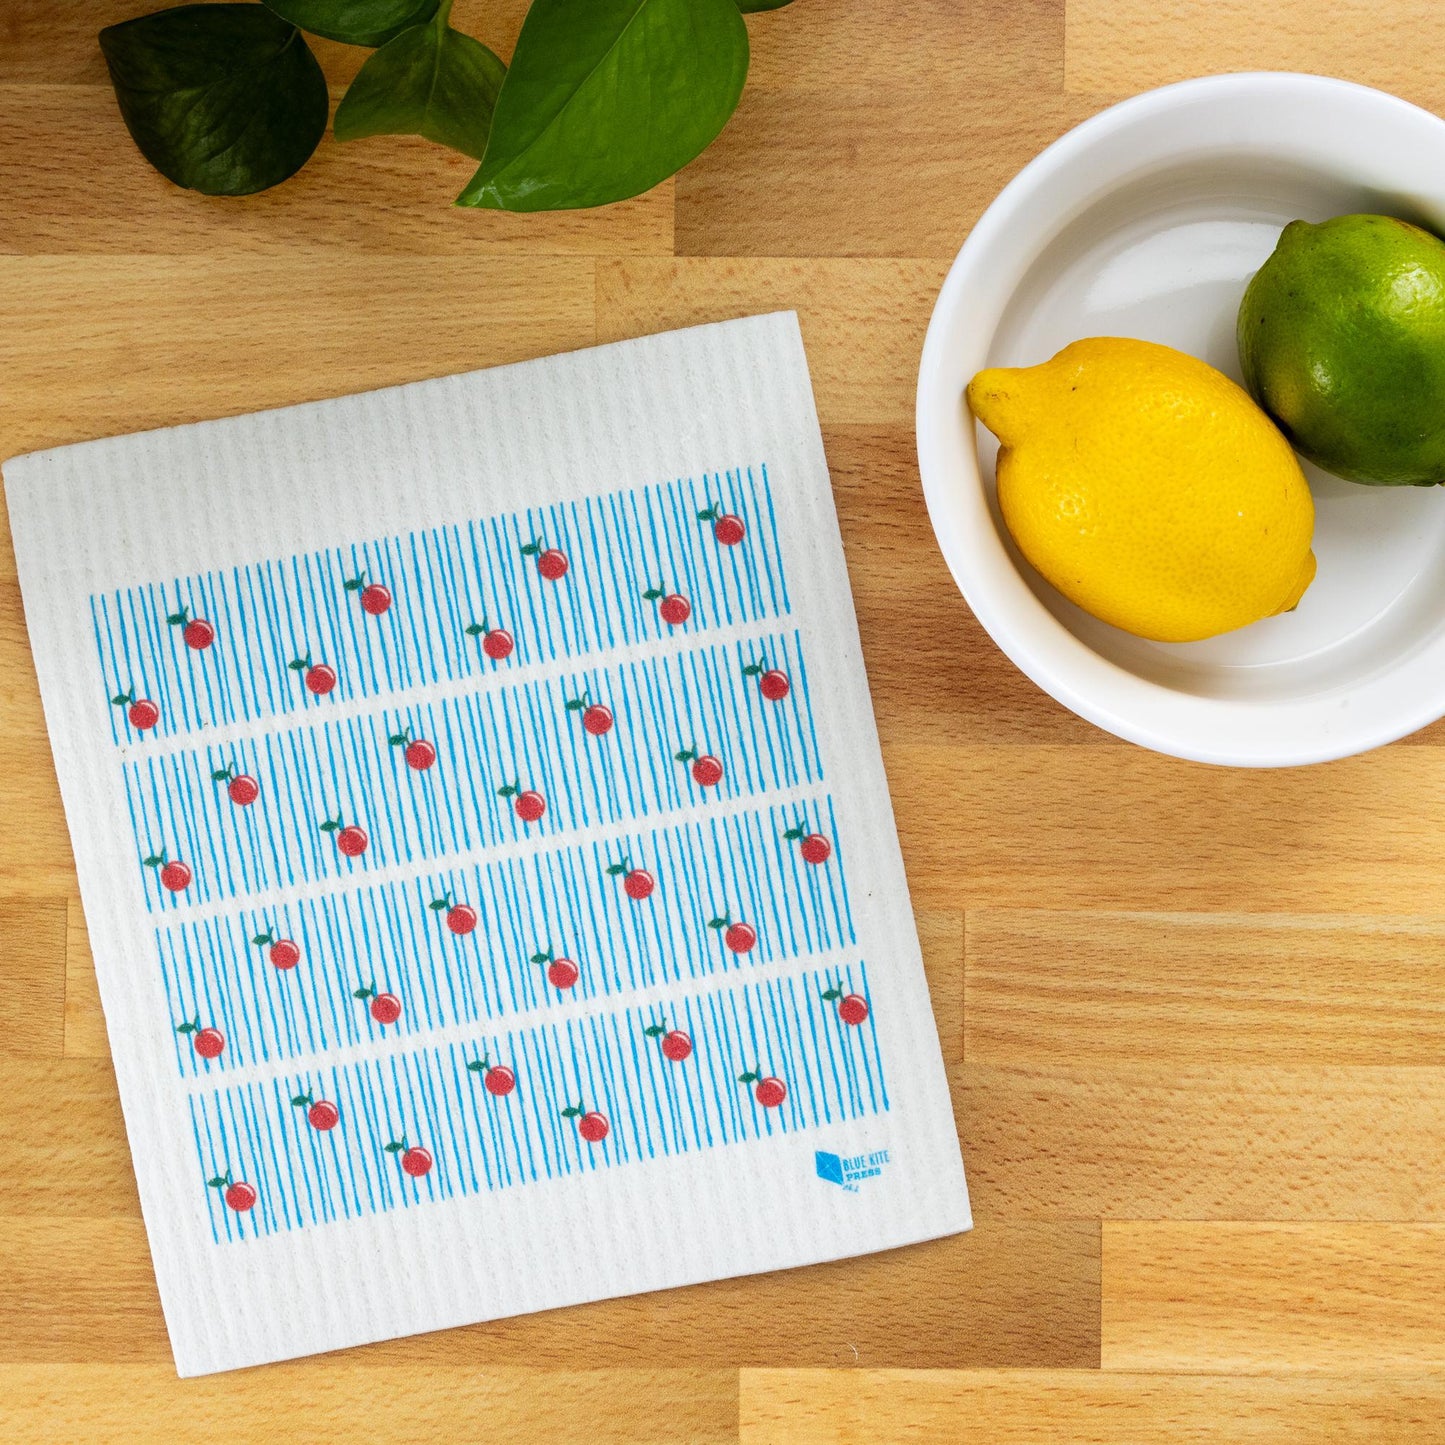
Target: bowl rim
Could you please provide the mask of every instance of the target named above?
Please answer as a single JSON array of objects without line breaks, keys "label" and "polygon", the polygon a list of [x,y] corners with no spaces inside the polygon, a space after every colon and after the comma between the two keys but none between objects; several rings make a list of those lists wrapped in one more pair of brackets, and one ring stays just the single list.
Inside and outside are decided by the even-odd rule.
[{"label": "bowl rim", "polygon": [[[1352,81],[1299,72],[1246,71],[1181,80],[1120,101],[1073,127],[1027,163],[998,194],[974,225],[949,268],[931,314],[920,358],[915,411],[916,443],[924,498],[938,545],[963,598],[998,647],[1032,681],[1079,716],[1114,735],[1164,754],[1211,764],[1248,767],[1298,766],[1359,754],[1407,735],[1445,715],[1445,665],[1434,688],[1418,688],[1389,715],[1366,720],[1347,706],[1359,688],[1380,682],[1347,683],[1325,695],[1281,702],[1189,695],[1129,671],[1090,648],[1049,611],[1023,580],[989,517],[987,527],[967,526],[989,510],[973,419],[945,379],[948,332],[981,263],[1008,236],[1021,210],[1089,152],[1162,113],[1198,104],[1232,108],[1281,98],[1367,108],[1381,118],[1431,130],[1445,163],[1445,120],[1399,97]],[[944,458],[950,430],[961,424],[970,435],[962,481]],[[1039,250],[1071,219],[1059,211]],[[1321,726],[1324,699],[1331,702],[1329,722]],[[1013,587],[1003,580],[1000,563],[1013,575]],[[1009,598],[994,595],[999,581]]]}]

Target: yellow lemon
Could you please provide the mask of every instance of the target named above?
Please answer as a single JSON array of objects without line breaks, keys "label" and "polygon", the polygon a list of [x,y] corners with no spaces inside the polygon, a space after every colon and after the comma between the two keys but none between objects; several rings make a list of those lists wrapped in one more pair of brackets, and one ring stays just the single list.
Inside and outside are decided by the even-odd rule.
[{"label": "yellow lemon", "polygon": [[1059,591],[1090,614],[1141,637],[1177,643],[1210,637],[1295,607],[1314,576],[1312,499],[1295,454],[1273,423],[1240,387],[1209,365],[1165,346],[1130,339],[1092,338],[1070,344],[1048,362],[1028,368],[983,370],[967,386],[967,400],[975,416],[999,438],[998,499],[1005,523],[1024,556]]}]

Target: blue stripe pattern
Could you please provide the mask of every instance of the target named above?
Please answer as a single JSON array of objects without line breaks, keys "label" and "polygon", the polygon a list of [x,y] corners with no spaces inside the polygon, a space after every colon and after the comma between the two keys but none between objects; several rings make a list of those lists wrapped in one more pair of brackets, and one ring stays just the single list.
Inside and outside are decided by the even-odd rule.
[{"label": "blue stripe pattern", "polygon": [[[101,700],[116,744],[324,707],[337,699],[377,697],[442,681],[492,676],[497,670],[790,614],[767,468],[747,468],[301,555],[91,596],[92,625],[108,696]],[[659,586],[689,598],[692,616],[679,628],[670,627],[643,593]],[[747,534],[738,545],[722,546],[698,513],[717,506],[742,518]],[[334,691],[317,698],[288,664],[299,658],[328,664],[338,676]],[[109,693],[154,700],[161,716],[155,729],[138,733]],[[393,597],[388,611],[370,616],[343,583],[359,577],[385,585]],[[549,582],[522,548],[533,543],[562,551],[570,563],[563,579]],[[495,662],[466,628],[482,623],[511,633],[516,650]],[[182,627],[165,619],[183,613],[210,621],[216,637],[199,652],[185,645]]]},{"label": "blue stripe pattern", "polygon": [[[313,1055],[334,1048],[630,991],[854,946],[856,938],[831,798],[716,818],[626,836],[608,847],[592,842],[504,859],[407,882],[393,882],[156,930],[162,977],[174,1020],[219,1028],[227,1046],[219,1059],[207,1061],[195,1054],[191,1035],[176,1034],[177,1065],[183,1074],[204,1076],[247,1065]],[[800,826],[830,838],[833,851],[826,864],[809,864],[785,833]],[[391,1025],[377,1024],[356,991],[373,986],[401,1000],[401,1018]],[[549,984],[539,952],[572,959],[580,971],[575,988],[564,992]],[[757,944],[746,953],[734,953],[712,921],[723,916],[753,926]],[[473,933],[455,935],[432,903],[447,900],[474,908],[479,918]],[[267,935],[297,944],[301,963],[283,971],[268,963],[268,946],[251,942]],[[623,875],[606,871],[625,862],[652,875],[655,890],[642,901],[628,896]]]},{"label": "blue stripe pattern", "polygon": [[[674,811],[691,804],[741,798],[820,781],[821,763],[798,634],[793,632],[685,652],[331,722],[292,727],[235,744],[139,758],[124,769],[137,858],[149,909],[164,912],[279,887],[351,877],[390,866]],[[161,853],[187,862],[194,876],[183,893],[171,893],[141,860]],[[693,750],[716,757],[724,769],[720,784],[701,788],[676,753]],[[212,775],[229,769],[253,777],[261,789],[254,803],[238,807]],[[524,822],[500,789],[511,785],[542,794],[547,808],[540,821]],[[369,841],[361,857],[347,856],[321,824],[328,821],[360,825]],[[783,671],[791,684],[786,697],[772,702],[746,668],[760,665]],[[607,706],[615,717],[610,732],[594,737],[584,727],[585,710],[567,707],[584,699]],[[408,767],[398,736],[431,742],[437,761],[424,771]]]},{"label": "blue stripe pattern", "polygon": [[[221,1189],[207,1189],[213,1239],[219,1243],[607,1169],[884,1113],[890,1106],[871,1013],[859,1027],[844,1024],[826,990],[870,998],[865,964],[852,965],[681,1000],[665,1014],[632,1008],[335,1068],[318,1068],[276,1080],[193,1095],[191,1114],[201,1176],[242,1179],[257,1188],[257,1206],[243,1214],[226,1208]],[[643,1030],[658,1025],[687,1032],[694,1047],[688,1059],[672,1062]],[[739,1075],[755,1071],[782,1081],[787,1093],[780,1107],[764,1108]],[[333,1101],[341,1122],[328,1132],[315,1130],[294,1097]],[[516,1078],[513,1092],[495,1097],[469,1063],[509,1066]],[[604,1140],[587,1143],[565,1108],[600,1112],[609,1123]],[[389,1143],[427,1149],[433,1165],[420,1179],[407,1174]]]}]

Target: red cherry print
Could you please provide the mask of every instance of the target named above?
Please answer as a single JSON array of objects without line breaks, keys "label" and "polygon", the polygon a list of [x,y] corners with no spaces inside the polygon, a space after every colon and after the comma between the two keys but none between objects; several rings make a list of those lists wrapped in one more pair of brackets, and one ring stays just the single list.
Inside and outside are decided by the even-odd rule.
[{"label": "red cherry print", "polygon": [[380,616],[389,610],[392,604],[392,596],[388,588],[380,583],[366,583],[364,572],[352,578],[346,579],[343,584],[346,591],[360,594],[360,601],[363,611],[372,616]]},{"label": "red cherry print", "polygon": [[869,1017],[869,1005],[864,997],[855,993],[844,994],[841,988],[831,987],[821,994],[822,1001],[836,1003],[838,1016],[843,1023],[852,1026],[860,1025]]},{"label": "red cherry print", "polygon": [[192,618],[188,607],[167,616],[166,620],[169,625],[181,628],[182,638],[187,647],[197,651],[204,651],[214,643],[216,634],[213,626],[207,620],[200,618]]},{"label": "red cherry print", "polygon": [[586,693],[582,697],[570,699],[565,704],[567,712],[581,712],[584,730],[590,735],[599,737],[607,734],[614,726],[614,716],[610,709],[604,705],[593,703]]},{"label": "red cherry print", "polygon": [[225,1037],[213,1026],[201,1027],[199,1019],[177,1026],[176,1032],[183,1035],[190,1035],[193,1048],[200,1057],[209,1060],[219,1057],[225,1048]]},{"label": "red cherry print", "polygon": [[757,943],[756,930],[748,923],[739,922],[728,926],[724,934],[725,945],[733,952],[739,954],[750,952]]},{"label": "red cherry print", "polygon": [[388,737],[389,746],[404,748],[403,756],[407,766],[416,771],[426,771],[434,765],[437,759],[437,753],[435,747],[429,740],[413,738],[410,727]]},{"label": "red cherry print", "polygon": [[756,1068],[739,1076],[738,1082],[754,1085],[754,1096],[759,1105],[765,1108],[776,1108],[783,1103],[787,1095],[786,1085],[776,1077],[762,1075],[761,1070]]},{"label": "red cherry print", "polygon": [[455,935],[464,936],[473,932],[477,925],[478,917],[476,910],[466,903],[458,904],[454,903],[449,893],[433,900],[428,905],[433,912],[445,912],[445,922],[448,929]]},{"label": "red cherry print", "polygon": [[197,1031],[193,1045],[197,1054],[206,1059],[218,1058],[224,1049],[225,1043],[223,1035],[212,1026]]},{"label": "red cherry print", "polygon": [[230,1185],[226,1190],[224,1196],[226,1204],[235,1212],[246,1212],[253,1208],[259,1197],[254,1186],[243,1180]]},{"label": "red cherry print", "polygon": [[690,764],[691,777],[701,787],[715,787],[723,778],[723,766],[719,759],[714,756],[706,754],[699,755],[695,747],[682,750],[675,754],[675,761]]},{"label": "red cherry print", "polygon": [[253,937],[252,941],[255,946],[267,948],[269,961],[277,970],[286,971],[292,969],[299,963],[301,954],[299,946],[292,940],[285,938],[277,939],[268,931]]},{"label": "red cherry print", "polygon": [[547,980],[555,987],[564,991],[569,990],[577,984],[580,976],[580,970],[575,962],[565,957],[557,958],[550,949],[538,951],[532,955],[530,960],[533,964],[546,965]]},{"label": "red cherry print", "polygon": [[724,513],[720,503],[698,512],[697,521],[712,523],[714,536],[717,542],[725,546],[734,546],[741,542],[746,534],[746,528],[741,518],[734,514]]},{"label": "red cherry print", "polygon": [[186,645],[193,650],[202,651],[210,647],[215,639],[215,630],[208,620],[196,618],[189,621],[183,626],[182,637]]},{"label": "red cherry print", "polygon": [[668,593],[664,587],[660,586],[648,588],[643,594],[645,600],[658,602],[658,611],[662,621],[671,626],[679,626],[687,621],[691,613],[691,604],[685,596],[679,593]]},{"label": "red cherry print", "polygon": [[575,962],[564,957],[550,962],[547,969],[547,978],[552,985],[560,990],[569,990],[577,984],[581,973]]},{"label": "red cherry print", "polygon": [[336,1105],[328,1100],[320,1100],[310,1106],[307,1113],[307,1119],[311,1126],[319,1131],[325,1132],[335,1127],[339,1122],[339,1111]]},{"label": "red cherry print", "polygon": [[546,811],[546,802],[542,794],[534,790],[522,790],[519,784],[511,784],[497,790],[498,797],[513,799],[513,807],[517,817],[525,822],[537,822]]},{"label": "red cherry print", "polygon": [[225,1204],[234,1211],[240,1213],[246,1212],[253,1208],[258,1198],[258,1193],[254,1186],[244,1181],[232,1181],[229,1171],[224,1175],[207,1180],[208,1186],[222,1191]]},{"label": "red cherry print", "polygon": [[211,781],[226,784],[228,797],[236,806],[247,807],[259,797],[259,785],[256,779],[247,774],[238,772],[234,762],[221,769],[211,772]]},{"label": "red cherry print", "polygon": [[367,1001],[371,1017],[380,1025],[389,1025],[396,1022],[401,1016],[402,1010],[401,1002],[395,995],[388,992],[377,993],[375,983],[353,992],[353,997],[359,1000]]},{"label": "red cherry print", "polygon": [[336,819],[324,822],[319,826],[322,832],[332,834],[339,852],[348,857],[353,858],[361,856],[365,851],[369,843],[368,834],[357,824],[343,824],[339,815]]},{"label": "red cherry print", "polygon": [[660,1049],[665,1058],[673,1062],[682,1062],[690,1056],[693,1050],[692,1040],[686,1032],[678,1029],[669,1030],[665,1024],[655,1024],[643,1030],[645,1036],[651,1038],[660,1038]]},{"label": "red cherry print", "polygon": [[809,832],[805,823],[800,822],[783,834],[784,840],[799,843],[799,852],[804,861],[815,866],[825,863],[831,855],[832,847],[829,839],[822,834]]},{"label": "red cherry print", "polygon": [[159,880],[164,888],[173,893],[179,893],[189,886],[192,880],[192,871],[186,863],[178,860],[167,861],[164,853],[152,855],[143,860],[144,866],[158,869]]},{"label": "red cherry print", "polygon": [[325,663],[313,664],[309,656],[295,659],[288,663],[288,668],[302,674],[304,685],[313,695],[322,696],[330,693],[337,685],[337,675],[333,668]]},{"label": "red cherry print", "polygon": [[259,795],[259,785],[254,778],[246,774],[238,774],[228,782],[227,792],[231,801],[238,806],[249,806]]},{"label": "red cherry print", "polygon": [[760,693],[768,701],[779,702],[789,694],[791,683],[786,673],[776,668],[768,668],[765,662],[757,661],[741,669],[743,676],[758,679]]},{"label": "red cherry print", "polygon": [[472,622],[464,630],[469,637],[482,637],[482,649],[486,656],[495,661],[501,661],[511,655],[515,646],[514,640],[510,633],[500,628],[490,629],[485,618],[480,622]]},{"label": "red cherry print", "polygon": [[576,1118],[579,1135],[588,1143],[596,1143],[605,1139],[610,1130],[610,1125],[605,1115],[598,1111],[585,1109],[580,1105],[566,1108],[561,1111],[562,1118]]},{"label": "red cherry print", "polygon": [[324,1099],[317,1101],[309,1094],[294,1096],[291,1101],[294,1106],[306,1109],[307,1120],[311,1127],[322,1132],[329,1131],[339,1123],[339,1110],[333,1102]]},{"label": "red cherry print", "polygon": [[409,1146],[404,1137],[402,1140],[388,1143],[385,1147],[386,1152],[400,1155],[401,1168],[409,1177],[420,1178],[429,1173],[433,1165],[433,1158],[429,1151],[419,1146]]},{"label": "red cherry print", "polygon": [[497,1097],[504,1097],[512,1093],[516,1085],[515,1073],[510,1067],[500,1064],[491,1064],[487,1058],[468,1061],[467,1070],[482,1075],[484,1085],[488,1092]]},{"label": "red cherry print", "polygon": [[160,710],[155,702],[147,698],[136,699],[132,691],[124,694],[117,694],[111,700],[113,705],[126,707],[128,722],[139,731],[146,731],[156,726],[160,717]]},{"label": "red cherry print", "polygon": [[623,881],[623,888],[628,897],[635,901],[641,901],[651,896],[655,888],[655,880],[652,874],[644,869],[632,867],[630,859],[624,858],[618,862],[610,865],[604,870],[609,877],[621,877]]},{"label": "red cherry print", "polygon": [[541,541],[534,541],[521,549],[522,556],[535,557],[538,571],[543,578],[550,581],[557,581],[567,573],[569,565],[567,556],[557,548],[543,548]]},{"label": "red cherry print", "polygon": [[727,948],[735,954],[749,953],[755,946],[757,941],[756,929],[748,922],[732,922],[726,914],[710,919],[708,926],[720,932]]}]

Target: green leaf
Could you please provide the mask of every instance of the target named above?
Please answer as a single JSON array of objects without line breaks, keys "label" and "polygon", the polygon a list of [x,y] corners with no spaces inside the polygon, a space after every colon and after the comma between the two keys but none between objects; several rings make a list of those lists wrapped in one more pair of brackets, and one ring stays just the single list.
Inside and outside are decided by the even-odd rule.
[{"label": "green leaf", "polygon": [[265,0],[267,7],[292,24],[317,35],[346,43],[369,47],[382,46],[407,28],[428,21],[438,8],[438,0]]},{"label": "green leaf", "polygon": [[337,831],[340,827],[339,823],[332,821],[327,821],[319,825],[319,830],[325,833],[329,833]]},{"label": "green leaf", "polygon": [[344,142],[378,134],[416,134],[480,160],[485,151],[495,103],[505,74],[505,65],[484,44],[445,25],[445,9],[433,24],[407,29],[368,58],[340,103],[332,126],[337,139]]},{"label": "green leaf", "polygon": [[145,159],[175,184],[209,195],[246,195],[274,186],[296,172],[311,155],[324,132],[329,109],[327,85],[319,64],[298,31],[263,6],[244,4],[200,4],[165,10],[101,30],[99,38],[124,121]]},{"label": "green leaf", "polygon": [[253,945],[258,947],[265,946],[274,941],[271,933],[267,932],[253,936],[252,941]]},{"label": "green leaf", "polygon": [[389,746],[398,746],[407,743],[408,739],[405,733],[394,734],[389,736],[388,740]]},{"label": "green leaf", "polygon": [[207,1186],[213,1188],[223,1188],[228,1185],[228,1176],[215,1176],[207,1181]]},{"label": "green leaf", "polygon": [[475,1060],[467,1063],[466,1067],[469,1071],[476,1072],[482,1072],[487,1066],[485,1062],[480,1060]]},{"label": "green leaf", "polygon": [[303,1095],[292,1096],[291,1102],[293,1106],[302,1107],[308,1107],[312,1102],[311,1095]]},{"label": "green leaf", "polygon": [[228,781],[232,775],[232,768],[228,768],[214,771],[211,774],[211,780],[215,782]]},{"label": "green leaf", "polygon": [[714,929],[721,929],[727,926],[729,920],[727,916],[713,917],[708,923],[708,927]]},{"label": "green leaf", "polygon": [[468,625],[464,630],[467,636],[474,637],[481,635],[486,630],[483,626],[474,622]]},{"label": "green leaf", "polygon": [[386,1152],[391,1153],[397,1153],[402,1151],[406,1146],[402,1143],[392,1142],[384,1146]]},{"label": "green leaf", "polygon": [[444,899],[432,900],[427,906],[433,911],[440,911],[449,907],[448,901]]},{"label": "green leaf", "polygon": [[152,867],[160,867],[165,861],[165,857],[161,854],[156,854],[146,857],[143,861],[143,866]]},{"label": "green leaf", "polygon": [[297,659],[286,664],[289,670],[301,671],[306,669],[308,664],[305,660]]},{"label": "green leaf", "polygon": [[720,133],[740,98],[750,59],[746,27],[734,0],[535,0],[527,14],[500,94],[483,163],[457,200],[459,204],[517,211],[563,209],[603,205],[645,192],[692,161]]}]

